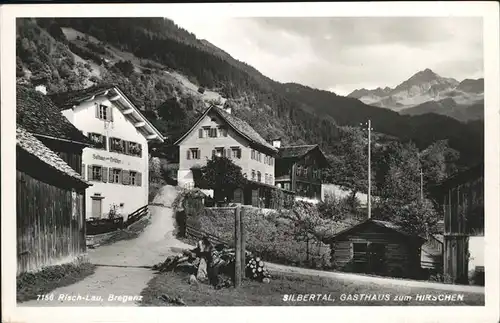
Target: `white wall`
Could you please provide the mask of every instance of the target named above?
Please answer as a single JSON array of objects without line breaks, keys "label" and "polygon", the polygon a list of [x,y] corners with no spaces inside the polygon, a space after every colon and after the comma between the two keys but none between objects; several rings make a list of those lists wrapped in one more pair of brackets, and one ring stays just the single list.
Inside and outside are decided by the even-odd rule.
[{"label": "white wall", "polygon": [[484,266],[484,251],[485,245],[484,240],[484,236],[472,236],[470,237],[469,238],[469,251],[470,255],[468,269],[470,270],[474,270],[476,266]]},{"label": "white wall", "polygon": [[[178,183],[181,187],[193,182],[193,178],[190,169],[194,166],[204,166],[208,160],[212,158],[212,150],[216,147],[223,147],[227,149],[231,147],[236,146],[241,148],[241,159],[231,158],[234,163],[242,168],[242,173],[247,174],[247,178],[250,179],[252,170],[261,171],[261,182],[265,183],[265,174],[271,174],[273,181],[273,186],[275,176],[274,165],[269,165],[264,162],[264,153],[262,153],[261,162],[251,159],[251,149],[248,142],[237,133],[230,128],[228,130],[228,137],[219,136],[215,138],[199,138],[199,134],[198,129],[208,126],[214,127],[227,125],[214,113],[209,113],[189,135],[183,140],[179,146],[179,160]],[[196,148],[200,149],[200,159],[187,159],[187,150],[191,148]]]},{"label": "white wall", "polygon": [[[146,139],[125,116],[121,113],[119,109],[108,100],[104,98],[96,98],[96,100],[90,102],[86,102],[71,110],[67,110],[63,111],[63,115],[79,129],[87,135],[89,132],[98,133],[106,136],[108,141],[110,136],[142,144],[142,157],[126,155],[114,152],[109,152],[109,141],[107,144],[107,150],[88,148],[83,149],[82,161],[85,165],[84,179],[87,179],[88,173],[87,169],[89,165],[99,165],[105,167],[118,168],[140,172],[142,175],[142,181],[141,186],[134,186],[115,183],[107,183],[90,181],[93,185],[86,190],[86,214],[87,218],[92,217],[91,196],[99,192],[104,198],[102,201],[102,207],[103,217],[108,213],[112,204],[117,204],[124,203],[123,213],[128,214],[145,205],[148,203],[148,144]],[[99,103],[110,106],[113,110],[113,121],[109,126],[105,122],[95,117],[95,103]]]}]

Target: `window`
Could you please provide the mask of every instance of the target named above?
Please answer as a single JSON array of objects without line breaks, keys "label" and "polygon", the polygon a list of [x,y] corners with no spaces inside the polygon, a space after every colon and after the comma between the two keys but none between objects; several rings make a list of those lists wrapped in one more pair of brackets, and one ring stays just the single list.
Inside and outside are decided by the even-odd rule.
[{"label": "window", "polygon": [[256,174],[255,170],[252,170],[252,174],[251,177],[252,175],[251,179],[254,180],[255,180],[256,176]]},{"label": "window", "polygon": [[233,147],[232,146],[231,151],[232,158],[235,158],[240,159],[241,157],[241,149],[238,147]]},{"label": "window", "polygon": [[109,150],[111,152],[125,153],[125,141],[121,139],[117,138],[110,137],[109,140],[110,141]]},{"label": "window", "polygon": [[204,137],[208,137],[206,138],[210,137],[210,127],[205,127],[203,128],[204,132]]},{"label": "window", "polygon": [[269,184],[274,185],[274,182],[273,177],[270,173],[269,178]]},{"label": "window", "polygon": [[290,183],[284,183],[284,189],[290,191]]},{"label": "window", "polygon": [[107,180],[107,168],[105,167],[100,166],[96,165],[89,165],[88,170],[88,179],[94,181],[99,181],[106,182]]},{"label": "window", "polygon": [[296,171],[296,175],[299,176],[301,175],[301,166],[297,166]]},{"label": "window", "polygon": [[129,155],[141,157],[142,155],[142,145],[138,143],[128,141],[126,144],[125,149],[126,147],[126,153]]},{"label": "window", "polygon": [[223,157],[224,155],[224,148],[219,147],[214,149],[213,154],[214,155],[218,157]]},{"label": "window", "polygon": [[269,174],[265,173],[265,182],[267,185],[268,181],[268,175]]},{"label": "window", "polygon": [[116,168],[111,170],[110,175],[109,182],[112,183],[120,183],[121,185],[121,176],[122,170],[120,169],[116,169]]},{"label": "window", "polygon": [[256,159],[256,153],[254,149],[252,149],[251,152],[251,159],[254,160]]},{"label": "window", "polygon": [[191,148],[187,150],[187,159],[200,159],[200,150],[197,148]]},{"label": "window", "polygon": [[88,136],[90,140],[91,140],[93,144],[93,148],[106,150],[107,149],[106,144],[106,137],[103,135],[96,133],[88,133]]},{"label": "window", "polygon": [[112,114],[112,108],[108,106],[100,104],[95,104],[96,108],[95,110],[96,112],[95,117],[101,120],[106,121],[113,121]]},{"label": "window", "polygon": [[215,138],[217,137],[217,128],[211,128],[210,131],[210,137]]},{"label": "window", "polygon": [[262,180],[261,172],[259,171],[257,171],[257,181],[259,182],[263,181]]},{"label": "window", "polygon": [[260,163],[261,161],[261,154],[259,151],[257,154],[257,159]]},{"label": "window", "polygon": [[138,176],[137,172],[133,171],[130,171],[129,175],[130,181],[130,185],[132,185],[137,186]]}]

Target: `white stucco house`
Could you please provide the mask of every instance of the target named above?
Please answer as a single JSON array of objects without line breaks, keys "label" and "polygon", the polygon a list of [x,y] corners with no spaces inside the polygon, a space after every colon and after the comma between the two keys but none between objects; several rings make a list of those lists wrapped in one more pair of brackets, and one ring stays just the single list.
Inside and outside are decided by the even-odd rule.
[{"label": "white stucco house", "polygon": [[86,218],[106,218],[113,210],[125,217],[125,221],[127,215],[148,203],[148,171],[149,167],[148,142],[157,141],[163,142],[165,138],[141,113],[137,106],[115,85],[99,85],[84,90],[59,93],[49,96],[56,105],[61,109],[62,113],[72,124],[86,135],[94,143],[93,147],[84,149],[82,156],[82,177],[93,185],[86,190],[85,204]]}]

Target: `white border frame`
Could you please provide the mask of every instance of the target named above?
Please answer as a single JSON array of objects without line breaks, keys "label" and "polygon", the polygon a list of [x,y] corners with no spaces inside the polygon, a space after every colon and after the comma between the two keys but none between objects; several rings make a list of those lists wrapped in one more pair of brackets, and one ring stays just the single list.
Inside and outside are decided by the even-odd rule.
[{"label": "white border frame", "polygon": [[[499,154],[499,87],[499,6],[497,2],[469,2],[315,3],[287,3],[149,4],[42,4],[4,5],[0,7],[0,29],[2,42],[0,47],[1,69],[2,189],[2,322],[152,322],[159,321],[161,317],[174,322],[205,320],[232,321],[231,317],[260,320],[281,320],[302,322],[325,321],[360,321],[401,322],[447,321],[454,322],[499,322],[499,196]],[[133,17],[159,17],[162,12],[169,16],[211,16],[215,19],[224,16],[254,17],[261,16],[365,16],[483,16],[484,30],[485,126],[485,147],[486,227],[485,231],[486,277],[486,305],[477,307],[451,307],[429,306],[403,307],[340,306],[330,307],[257,307],[224,307],[222,316],[216,307],[188,308],[125,308],[121,307],[95,308],[86,307],[76,308],[17,308],[15,298],[16,291],[15,282],[16,264],[15,243],[15,192],[12,188],[15,182],[15,69],[15,17]]]}]

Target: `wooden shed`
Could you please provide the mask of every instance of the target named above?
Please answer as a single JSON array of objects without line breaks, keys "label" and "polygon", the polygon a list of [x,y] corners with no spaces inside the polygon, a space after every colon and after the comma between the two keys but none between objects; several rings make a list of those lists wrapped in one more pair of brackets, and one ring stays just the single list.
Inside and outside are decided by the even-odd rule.
[{"label": "wooden shed", "polygon": [[344,271],[373,274],[385,276],[415,278],[419,277],[421,270],[421,247],[425,239],[419,236],[407,233],[399,226],[390,222],[371,219],[369,219],[338,233],[330,239],[332,254],[332,260],[337,268]]},{"label": "wooden shed", "polygon": [[60,157],[19,125],[16,130],[16,158],[17,190],[16,194],[17,250],[17,273],[36,271],[47,266],[70,262],[86,252],[84,203],[85,189],[90,185]]}]

